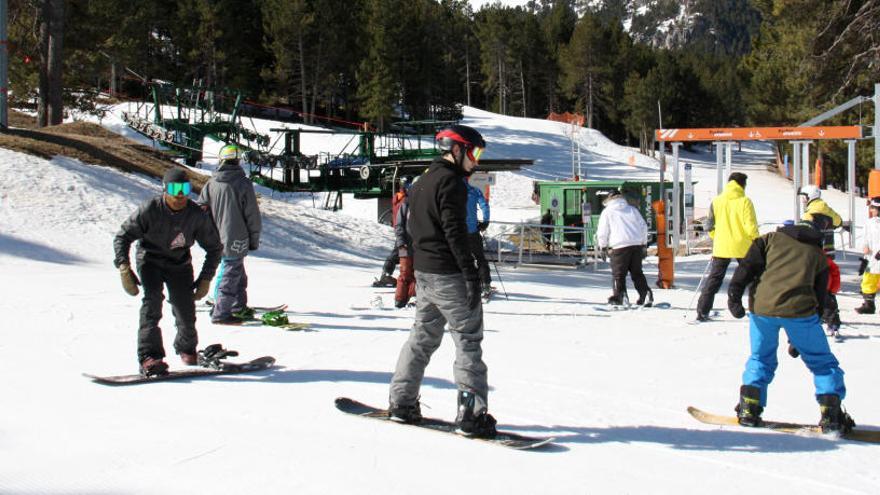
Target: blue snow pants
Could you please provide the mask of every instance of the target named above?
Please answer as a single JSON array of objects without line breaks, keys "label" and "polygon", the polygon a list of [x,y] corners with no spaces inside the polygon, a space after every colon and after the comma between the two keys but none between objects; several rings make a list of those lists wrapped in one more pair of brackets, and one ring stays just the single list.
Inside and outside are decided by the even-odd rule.
[{"label": "blue snow pants", "polygon": [[247,302],[247,286],[248,280],[244,265],[244,258],[231,258],[223,257],[217,273],[213,295],[214,301],[214,306],[211,313],[212,320],[227,319],[233,313],[245,309]]},{"label": "blue snow pants", "polygon": [[816,395],[831,394],[838,395],[843,401],[846,391],[843,377],[844,373],[835,357],[832,353],[821,325],[818,315],[799,318],[788,318],[761,316],[750,313],[750,330],[751,354],[746,364],[742,379],[743,384],[759,388],[761,392],[760,403],[762,407],[766,405],[768,384],[773,380],[778,363],[777,354],[780,327],[784,328],[791,344],[799,351],[802,359],[813,375]]}]

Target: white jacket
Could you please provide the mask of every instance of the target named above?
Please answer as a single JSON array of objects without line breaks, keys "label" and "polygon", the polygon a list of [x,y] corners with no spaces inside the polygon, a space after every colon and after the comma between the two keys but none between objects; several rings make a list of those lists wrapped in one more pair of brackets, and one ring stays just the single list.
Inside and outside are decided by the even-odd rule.
[{"label": "white jacket", "polygon": [[596,240],[599,248],[610,247],[614,249],[630,246],[647,244],[648,232],[647,224],[637,209],[628,204],[624,198],[619,197],[610,200],[601,213],[598,224],[596,235]]},{"label": "white jacket", "polygon": [[880,260],[875,259],[874,257],[880,250],[880,217],[874,217],[867,220],[865,231],[865,236],[863,242],[863,247],[867,247],[870,252],[864,256],[869,260],[868,268],[870,273],[875,274],[880,274]]}]

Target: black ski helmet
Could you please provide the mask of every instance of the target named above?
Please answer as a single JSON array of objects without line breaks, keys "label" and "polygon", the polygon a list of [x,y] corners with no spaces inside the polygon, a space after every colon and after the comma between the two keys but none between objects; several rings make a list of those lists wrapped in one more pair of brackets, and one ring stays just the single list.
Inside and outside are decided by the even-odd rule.
[{"label": "black ski helmet", "polygon": [[451,151],[453,144],[457,143],[467,148],[472,148],[477,147],[482,148],[486,147],[485,141],[480,133],[471,127],[463,125],[453,125],[438,132],[435,138],[438,148],[443,152],[447,152]]}]

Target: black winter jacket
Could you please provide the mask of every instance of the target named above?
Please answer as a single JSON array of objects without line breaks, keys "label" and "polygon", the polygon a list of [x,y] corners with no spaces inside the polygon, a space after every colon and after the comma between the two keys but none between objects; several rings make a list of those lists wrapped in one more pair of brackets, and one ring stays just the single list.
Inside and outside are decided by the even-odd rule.
[{"label": "black winter jacket", "polygon": [[407,228],[412,244],[414,270],[423,272],[438,274],[462,273],[466,280],[477,280],[478,276],[468,241],[468,232],[466,224],[467,187],[462,179],[465,174],[453,164],[441,158],[436,158],[427,171],[413,184],[409,193],[409,211]]},{"label": "black winter jacket", "polygon": [[170,211],[161,194],[144,203],[122,225],[114,240],[115,259],[114,263],[117,268],[122,264],[129,264],[129,251],[132,243],[138,241],[136,255],[138,266],[147,261],[168,269],[187,266],[191,264],[190,248],[196,241],[206,252],[204,263],[198,279],[212,279],[219,263],[223,248],[216,228],[209,215],[202,210],[195,202],[188,201],[186,207],[177,212]]}]

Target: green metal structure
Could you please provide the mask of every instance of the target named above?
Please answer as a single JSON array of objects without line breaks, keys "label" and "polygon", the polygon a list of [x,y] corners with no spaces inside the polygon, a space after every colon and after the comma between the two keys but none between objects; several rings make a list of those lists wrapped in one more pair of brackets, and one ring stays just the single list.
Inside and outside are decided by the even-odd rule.
[{"label": "green metal structure", "polygon": [[[539,198],[542,224],[563,227],[581,227],[587,230],[588,250],[595,247],[595,234],[600,214],[604,208],[603,202],[611,190],[618,189],[622,191],[626,199],[641,212],[648,226],[649,234],[649,244],[656,242],[656,216],[652,203],[660,197],[660,181],[619,179],[621,180],[582,181],[535,181],[534,192]],[[577,249],[583,249],[581,245],[583,237],[580,233],[555,231],[551,236],[551,242],[563,246],[571,246]],[[667,180],[665,188],[668,205],[672,192],[672,183]],[[678,203],[683,205],[683,200]]]}]

